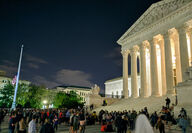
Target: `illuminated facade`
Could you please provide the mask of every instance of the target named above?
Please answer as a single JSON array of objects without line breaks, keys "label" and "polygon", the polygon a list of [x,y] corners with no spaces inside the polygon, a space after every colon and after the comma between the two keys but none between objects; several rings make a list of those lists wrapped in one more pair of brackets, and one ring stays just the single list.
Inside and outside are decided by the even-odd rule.
[{"label": "illuminated facade", "polygon": [[66,93],[70,93],[70,91],[74,91],[81,97],[83,102],[86,102],[86,96],[91,93],[91,88],[87,87],[77,86],[60,86],[56,87],[57,92],[58,91],[62,91]]},{"label": "illuminated facade", "polygon": [[[105,93],[106,97],[118,98],[122,98],[123,94],[123,78],[121,77],[113,79],[110,80],[107,80],[105,83]],[[131,86],[131,78],[128,78],[128,93],[130,97],[132,93]],[[138,90],[139,88],[138,93],[139,96],[140,92],[140,76],[137,77],[137,80]]]},{"label": "illuminated facade", "polygon": [[[6,72],[5,71],[1,71],[0,69],[0,89],[4,89],[3,88],[9,81],[11,83],[13,79],[14,78],[11,78],[6,76]],[[31,82],[24,80],[19,80],[19,83],[30,84]]]},{"label": "illuminated facade", "polygon": [[[192,66],[192,0],[163,0],[162,1],[152,4],[148,10],[129,28],[117,42],[121,45],[123,60],[123,94],[125,98],[132,97],[134,98],[155,96],[157,97],[169,94],[175,95],[175,87],[178,83],[186,81],[189,79],[189,67]],[[130,96],[128,88],[128,57],[129,53],[131,56],[131,86],[132,92]],[[141,81],[140,88],[140,93],[138,93],[139,89],[137,82],[137,58],[139,58],[140,66],[140,77]]]}]

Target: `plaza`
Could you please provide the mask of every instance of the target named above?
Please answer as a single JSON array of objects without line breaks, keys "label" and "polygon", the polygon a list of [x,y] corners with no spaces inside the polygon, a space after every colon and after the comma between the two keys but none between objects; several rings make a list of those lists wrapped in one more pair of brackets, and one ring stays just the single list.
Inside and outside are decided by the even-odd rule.
[{"label": "plaza", "polygon": [[[86,130],[85,133],[91,133],[89,132],[94,133],[102,133],[100,130],[101,126],[98,124],[90,126],[86,126]],[[1,133],[7,133],[8,131],[8,118],[7,116],[5,120],[1,125]],[[69,133],[69,126],[65,125],[61,125],[58,127],[58,131],[55,132],[57,133]],[[168,126],[166,129],[166,133],[181,133],[181,129],[180,128],[176,128],[176,127],[173,129],[168,129]],[[188,133],[190,133],[192,130],[192,128],[188,130]],[[158,133],[158,129],[157,131],[156,129],[154,133]],[[38,125],[38,131],[40,127]],[[114,132],[113,132],[111,133],[116,133]]]}]

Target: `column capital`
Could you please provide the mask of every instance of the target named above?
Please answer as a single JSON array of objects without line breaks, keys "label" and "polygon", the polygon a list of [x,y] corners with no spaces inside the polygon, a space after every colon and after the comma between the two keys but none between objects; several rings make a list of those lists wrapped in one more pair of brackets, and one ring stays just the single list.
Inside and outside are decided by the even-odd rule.
[{"label": "column capital", "polygon": [[192,28],[189,28],[189,32],[192,33]]},{"label": "column capital", "polygon": [[162,33],[163,39],[168,39],[173,33],[174,32],[170,30],[164,33]]},{"label": "column capital", "polygon": [[145,52],[148,45],[146,42],[143,42],[139,45],[140,49],[140,53],[143,52]]},{"label": "column capital", "polygon": [[139,48],[138,46],[134,46],[130,51],[131,57],[134,53],[135,54],[138,52]]},{"label": "column capital", "polygon": [[122,50],[121,53],[123,57],[128,57],[128,55],[130,52],[128,49],[126,50]]},{"label": "column capital", "polygon": [[158,44],[159,39],[155,37],[153,38],[153,42],[155,45]]},{"label": "column capital", "polygon": [[157,38],[153,38],[149,40],[148,41],[151,47],[152,46],[156,46],[156,45],[158,41],[158,39]]},{"label": "column capital", "polygon": [[148,45],[146,41],[145,41],[140,44],[140,48],[144,48],[145,49]]},{"label": "column capital", "polygon": [[169,31],[164,34],[167,34],[168,32],[168,36],[170,36],[174,34],[174,30],[173,29],[169,29],[171,30],[167,30]]},{"label": "column capital", "polygon": [[186,24],[182,24],[184,25],[181,25],[177,27],[176,26],[176,30],[178,31],[178,33],[182,34],[181,33],[185,34],[188,30],[189,32],[189,26]]},{"label": "column capital", "polygon": [[192,35],[192,28],[188,28],[186,31],[186,32],[189,36]]}]

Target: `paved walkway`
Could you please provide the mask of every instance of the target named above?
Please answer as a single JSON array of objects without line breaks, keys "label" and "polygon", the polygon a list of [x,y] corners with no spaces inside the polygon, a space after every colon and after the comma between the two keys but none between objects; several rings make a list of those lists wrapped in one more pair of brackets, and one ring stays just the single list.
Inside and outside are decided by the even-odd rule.
[{"label": "paved walkway", "polygon": [[[86,132],[84,133],[101,133],[100,130],[100,125],[93,125],[91,126],[86,126]],[[1,129],[0,133],[8,133],[8,117],[6,117],[4,121],[4,123],[3,121],[1,125]],[[61,125],[58,127],[58,131],[55,133],[69,133],[69,127],[65,125]],[[168,133],[182,133],[180,128],[176,127],[178,128],[170,129],[170,131],[167,127],[166,130],[165,132]],[[190,127],[187,132],[188,133],[192,133],[192,131]],[[159,133],[158,130],[155,129],[154,133]],[[37,128],[40,129],[40,127]],[[130,132],[133,133],[135,132]]]}]

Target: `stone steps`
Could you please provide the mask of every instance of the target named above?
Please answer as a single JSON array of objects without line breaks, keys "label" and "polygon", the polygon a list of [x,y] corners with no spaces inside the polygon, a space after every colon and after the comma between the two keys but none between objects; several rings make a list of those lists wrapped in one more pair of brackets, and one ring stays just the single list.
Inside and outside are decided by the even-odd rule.
[{"label": "stone steps", "polygon": [[174,103],[175,105],[175,96],[168,95],[167,96],[159,97],[140,98],[135,98],[123,99],[108,106],[103,106],[95,109],[95,111],[99,112],[102,109],[110,111],[117,111],[130,110],[134,109],[134,110],[138,111],[144,108],[145,107],[147,107],[149,112],[160,111],[162,106],[165,106],[165,101],[166,97],[168,96],[171,99],[171,104]]}]

